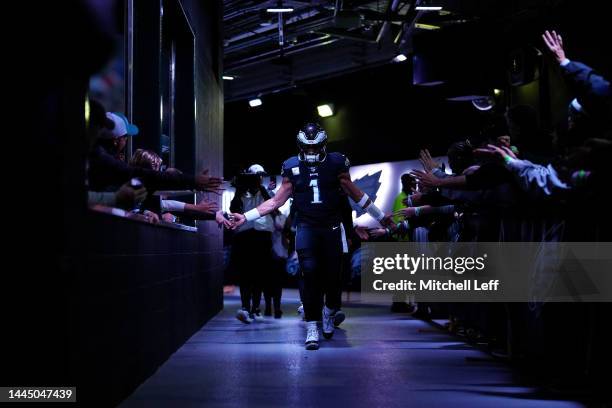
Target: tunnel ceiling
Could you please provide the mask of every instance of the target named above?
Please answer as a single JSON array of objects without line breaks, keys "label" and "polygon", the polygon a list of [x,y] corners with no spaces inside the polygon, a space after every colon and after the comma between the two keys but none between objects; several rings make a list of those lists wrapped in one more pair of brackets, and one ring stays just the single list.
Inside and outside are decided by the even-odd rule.
[{"label": "tunnel ceiling", "polygon": [[[461,26],[473,26],[479,24],[514,25],[553,6],[562,0],[438,0],[283,0],[224,0],[223,24],[224,28],[224,74],[235,78],[225,82],[225,101],[244,99],[289,89],[306,83],[378,65],[390,63],[398,53],[410,53],[414,36],[423,35],[435,27],[442,31]],[[277,13],[267,12],[267,8],[290,8],[294,10],[283,14],[282,30]],[[416,11],[416,6],[443,6],[442,11]]]}]

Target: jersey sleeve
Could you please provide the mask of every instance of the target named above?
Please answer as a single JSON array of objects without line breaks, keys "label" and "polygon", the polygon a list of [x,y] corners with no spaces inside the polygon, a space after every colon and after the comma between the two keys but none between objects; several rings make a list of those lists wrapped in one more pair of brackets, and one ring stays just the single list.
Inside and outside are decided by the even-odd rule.
[{"label": "jersey sleeve", "polygon": [[338,174],[349,172],[350,168],[350,163],[349,158],[342,154],[339,154]]},{"label": "jersey sleeve", "polygon": [[285,161],[282,166],[281,173],[282,177],[284,178],[288,178],[292,180],[293,180],[294,176],[298,175],[299,173],[299,161],[296,159],[292,157]]},{"label": "jersey sleeve", "polygon": [[281,170],[281,176],[284,178],[290,178],[291,176],[291,171],[289,167],[287,165],[287,161],[283,162]]}]

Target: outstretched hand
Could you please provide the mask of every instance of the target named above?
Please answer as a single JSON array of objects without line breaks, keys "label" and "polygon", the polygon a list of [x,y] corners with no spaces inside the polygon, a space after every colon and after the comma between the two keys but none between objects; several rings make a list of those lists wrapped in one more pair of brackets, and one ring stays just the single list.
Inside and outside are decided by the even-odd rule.
[{"label": "outstretched hand", "polygon": [[398,210],[394,212],[394,216],[399,216],[407,218],[410,218],[416,215],[416,207],[407,207]]},{"label": "outstretched hand", "polygon": [[379,238],[387,235],[387,230],[384,228],[373,228],[368,231],[370,237],[373,238]]},{"label": "outstretched hand", "polygon": [[208,175],[208,168],[196,177],[196,187],[198,190],[210,192],[217,194],[220,194],[224,190],[221,186],[223,182],[223,178]]},{"label": "outstretched hand", "polygon": [[368,229],[365,227],[360,226],[356,226],[355,228],[355,232],[359,238],[363,241],[367,241],[369,238]]},{"label": "outstretched hand", "polygon": [[474,150],[474,154],[483,157],[487,157],[505,161],[511,159],[517,159],[516,155],[510,148],[503,146],[501,147],[490,144],[488,144],[486,148],[479,148]]},{"label": "outstretched hand", "polygon": [[144,186],[136,189],[131,186],[129,182],[120,187],[115,194],[116,207],[124,209],[130,209],[134,208],[142,203],[146,199],[147,195],[147,191]]},{"label": "outstretched hand", "polygon": [[384,227],[392,227],[394,224],[392,218],[392,214],[386,214],[384,218],[381,221],[380,219],[380,224]]},{"label": "outstretched hand", "polygon": [[217,203],[206,199],[202,199],[196,206],[201,212],[206,213],[213,213],[217,211],[218,207]]},{"label": "outstretched hand", "polygon": [[542,36],[543,39],[547,47],[559,64],[567,58],[564,49],[563,45],[563,41],[562,37],[553,30],[552,33],[547,30]]},{"label": "outstretched hand", "polygon": [[239,213],[230,213],[230,218],[231,216],[232,222],[231,229],[234,230],[241,226],[242,225],[246,222],[246,219],[244,215]]},{"label": "outstretched hand", "polygon": [[417,170],[412,170],[409,174],[416,179],[419,184],[425,187],[439,187],[440,179],[431,173]]},{"label": "outstretched hand", "polygon": [[423,167],[426,172],[430,172],[434,169],[438,167],[439,167],[439,163],[436,162],[432,157],[427,149],[424,149],[420,151],[420,155],[419,160],[421,163]]},{"label": "outstretched hand", "polygon": [[227,229],[231,229],[233,225],[233,223],[225,217],[222,211],[217,211],[215,214],[215,219],[217,223],[220,227],[222,226],[226,228]]}]

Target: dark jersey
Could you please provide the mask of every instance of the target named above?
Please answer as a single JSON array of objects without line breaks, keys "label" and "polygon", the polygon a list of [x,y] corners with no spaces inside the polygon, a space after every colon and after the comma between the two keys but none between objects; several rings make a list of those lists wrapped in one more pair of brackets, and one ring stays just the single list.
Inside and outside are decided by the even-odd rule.
[{"label": "dark jersey", "polygon": [[316,226],[327,226],[341,223],[343,210],[347,197],[341,188],[338,175],[349,171],[350,162],[342,153],[327,153],[326,160],[314,167],[308,166],[296,156],[290,158],[283,163],[282,175],[290,180],[293,186],[293,205],[296,211],[297,218],[296,222]]}]

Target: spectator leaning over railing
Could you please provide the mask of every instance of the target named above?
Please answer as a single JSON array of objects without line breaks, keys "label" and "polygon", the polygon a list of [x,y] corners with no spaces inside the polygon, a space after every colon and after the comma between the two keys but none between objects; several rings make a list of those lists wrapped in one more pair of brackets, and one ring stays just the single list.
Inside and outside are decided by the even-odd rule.
[{"label": "spectator leaning over railing", "polygon": [[[203,220],[214,220],[220,225],[230,226],[229,222],[224,216],[222,211],[217,211],[218,206],[215,202],[204,199],[196,204],[192,204],[174,200],[168,200],[161,196],[157,205],[162,215],[162,219],[167,222],[174,222],[175,218],[172,213],[181,213],[193,218]],[[129,164],[134,167],[148,169],[159,172],[162,164],[162,158],[154,152],[142,149],[137,149],[130,160]],[[181,174],[177,169],[168,169],[166,172]]]},{"label": "spectator leaning over railing", "polygon": [[104,127],[99,130],[94,147],[89,157],[89,168],[88,177],[90,190],[97,191],[106,191],[115,189],[133,178],[140,178],[149,192],[157,190],[175,190],[192,189],[217,193],[221,191],[222,178],[209,176],[206,169],[196,177],[176,172],[163,172],[131,166],[118,158],[120,152],[126,144],[120,140],[125,140],[130,128],[123,118],[113,113],[108,113],[107,117],[112,123],[112,128]]}]

